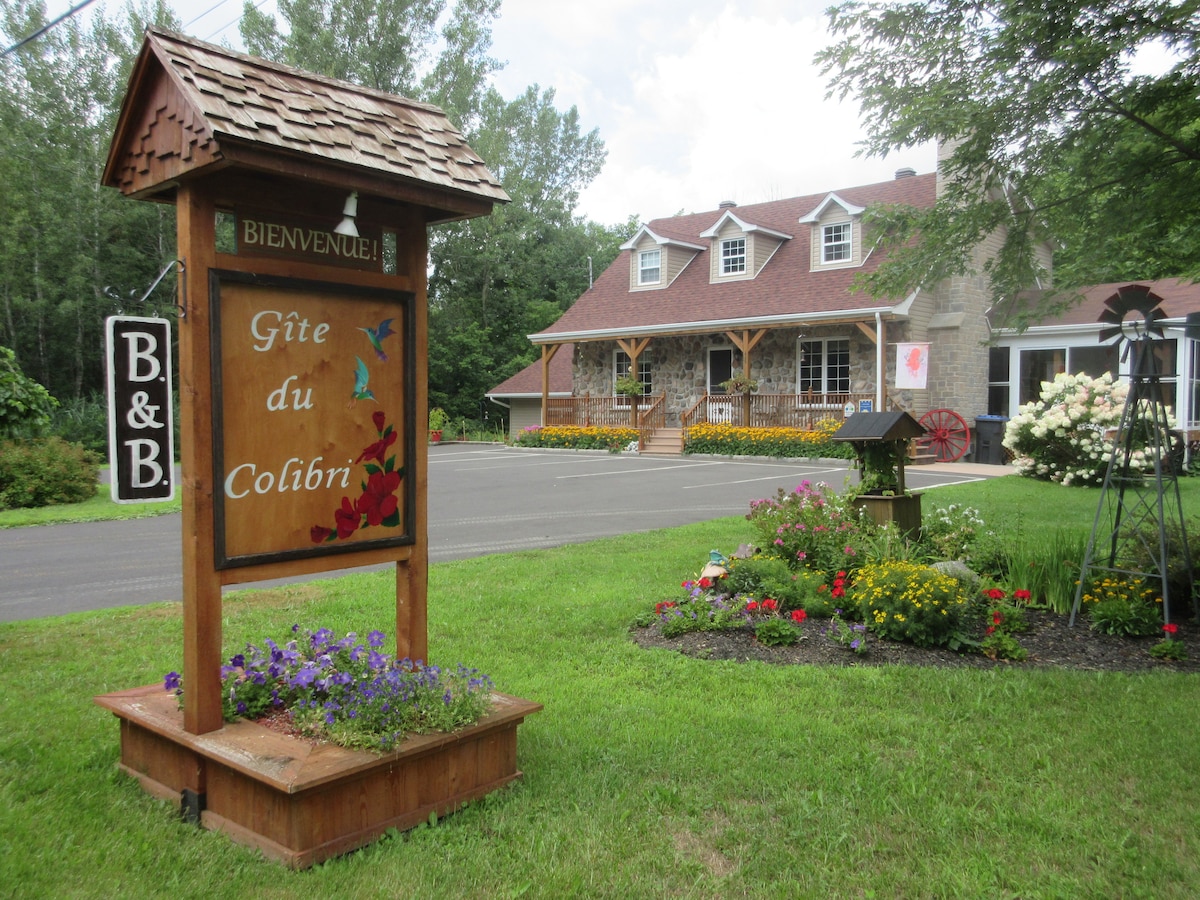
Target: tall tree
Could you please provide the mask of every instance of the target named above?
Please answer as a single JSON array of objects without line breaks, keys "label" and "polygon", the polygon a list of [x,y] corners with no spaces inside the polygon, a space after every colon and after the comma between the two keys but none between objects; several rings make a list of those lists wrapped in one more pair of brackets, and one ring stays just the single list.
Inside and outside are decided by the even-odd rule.
[{"label": "tall tree", "polygon": [[[586,224],[573,216],[580,192],[599,172],[606,154],[596,130],[584,133],[576,109],[557,110],[554,91],[530,87],[514,100],[507,100],[488,84],[500,63],[490,56],[491,28],[501,0],[352,0],[352,15],[339,0],[280,0],[279,13],[286,29],[245,3],[242,35],[251,52],[286,63],[432,103],[444,109],[513,198],[488,217],[436,228],[431,239],[430,381],[432,401],[457,416],[476,417],[485,391],[530,361],[534,353],[526,335],[551,323],[587,286],[587,257],[604,266],[616,255],[617,231]],[[383,40],[376,35],[382,22],[389,22],[393,39]]]},{"label": "tall tree", "polygon": [[[1200,191],[1200,16],[1196,2],[1051,0],[1033,5],[1019,0],[936,0],[930,3],[849,0],[829,11],[835,42],[818,56],[835,94],[857,96],[868,132],[864,151],[871,156],[935,140],[955,146],[946,167],[949,189],[933,210],[881,210],[874,218],[896,249],[888,263],[863,281],[870,292],[893,297],[950,273],[970,271],[972,248],[991,233],[1004,234],[1002,250],[985,268],[998,301],[1044,277],[1035,254],[1035,242],[1053,233],[1063,248],[1057,273],[1061,286],[1128,277],[1200,276],[1200,208],[1183,200]],[[1165,54],[1168,59],[1154,72],[1148,62]]]},{"label": "tall tree", "polygon": [[[147,236],[165,230],[158,215],[100,187],[100,178],[131,55],[132,39],[122,40],[119,30],[97,13],[88,25],[71,18],[5,59],[0,95],[0,288],[0,341],[14,348],[25,369],[58,397],[75,397],[103,389],[102,334],[104,316],[116,310],[104,288],[148,283],[158,261],[144,257]],[[44,4],[0,0],[0,30],[9,40],[32,32],[46,23]],[[138,38],[148,14],[170,23],[170,12],[161,4],[137,17]]]}]

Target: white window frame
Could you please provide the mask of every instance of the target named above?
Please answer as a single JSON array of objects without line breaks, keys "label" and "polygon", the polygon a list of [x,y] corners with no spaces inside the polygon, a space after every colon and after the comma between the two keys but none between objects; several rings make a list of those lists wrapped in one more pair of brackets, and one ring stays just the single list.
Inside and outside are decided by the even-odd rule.
[{"label": "white window frame", "polygon": [[743,236],[739,237],[722,239],[719,244],[720,254],[719,275],[725,277],[743,275],[747,272],[747,239]]},{"label": "white window frame", "polygon": [[833,264],[842,264],[851,262],[853,258],[853,223],[849,221],[825,224],[821,228],[821,262],[826,265]]},{"label": "white window frame", "polygon": [[[660,284],[662,280],[662,252],[660,247],[648,250],[642,250],[638,252],[638,267],[637,282],[639,286],[656,284]],[[646,262],[652,255],[655,261],[655,265],[649,267]],[[646,275],[650,272],[654,273],[653,280]]]},{"label": "white window frame", "polygon": [[[810,388],[813,392],[825,395],[834,394],[852,394],[852,375],[850,367],[850,356],[851,350],[849,336],[831,336],[824,338],[808,338],[800,339],[797,344],[796,392],[798,396],[806,393],[808,389],[802,386],[805,349],[807,345],[821,344],[820,389],[815,385]],[[846,364],[845,389],[830,389],[830,357],[829,344],[845,344]],[[839,404],[827,404],[831,409]]]},{"label": "white window frame", "polygon": [[[622,350],[616,349],[613,356],[613,395],[618,400],[617,406],[628,405],[630,399],[624,395],[618,395],[615,390],[616,381],[629,373],[631,361],[629,356]],[[638,376],[644,387],[643,397],[651,395],[653,388],[653,366],[649,353],[643,353],[638,358]]]}]

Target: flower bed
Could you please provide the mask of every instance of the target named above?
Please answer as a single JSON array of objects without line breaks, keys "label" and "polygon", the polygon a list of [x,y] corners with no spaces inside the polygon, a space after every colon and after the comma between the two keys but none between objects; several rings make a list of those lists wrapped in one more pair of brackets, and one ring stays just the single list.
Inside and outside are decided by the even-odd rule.
[{"label": "flower bed", "polygon": [[[268,638],[261,647],[249,645],[221,668],[223,714],[227,723],[242,718],[253,720],[283,711],[298,732],[357,749],[388,750],[412,734],[455,731],[479,720],[491,707],[491,678],[461,664],[454,670],[444,671],[438,667],[406,659],[397,661],[380,650],[387,637],[381,632],[372,630],[364,644],[352,632],[340,639],[327,628],[281,643]],[[164,688],[177,695],[182,706],[183,684],[178,672],[165,675]],[[299,634],[299,626],[292,626],[292,634]]]},{"label": "flower bed", "polygon": [[825,420],[812,430],[781,427],[754,428],[712,423],[701,423],[689,428],[683,450],[685,454],[701,453],[719,455],[743,455],[782,458],[852,458],[852,449],[843,443],[834,443],[829,437],[841,427],[839,422]]},{"label": "flower bed", "polygon": [[599,449],[618,452],[639,440],[638,430],[628,427],[572,426],[530,426],[522,430],[515,442],[516,446],[562,449]]},{"label": "flower bed", "polygon": [[[827,485],[804,482],[794,491],[752,502],[748,518],[755,543],[742,545],[730,560],[713,550],[701,575],[683,581],[684,596],[661,601],[635,620],[635,625],[655,629],[663,640],[676,640],[692,634],[751,636],[757,644],[771,647],[822,641],[862,656],[871,648],[902,644],[1016,662],[1030,657],[1022,642],[1027,614],[1044,611],[1065,623],[1075,595],[1080,555],[1076,543],[1039,534],[1028,542],[999,542],[973,508],[954,505],[934,511],[927,529],[909,538],[893,524],[880,526],[858,515],[844,497],[830,492]],[[1187,653],[1174,622],[1163,628],[1161,600],[1143,582],[1093,578],[1081,592],[1088,633],[1135,638],[1166,633],[1166,638],[1144,652],[1160,660],[1182,661]],[[825,628],[810,626],[827,619]]]}]

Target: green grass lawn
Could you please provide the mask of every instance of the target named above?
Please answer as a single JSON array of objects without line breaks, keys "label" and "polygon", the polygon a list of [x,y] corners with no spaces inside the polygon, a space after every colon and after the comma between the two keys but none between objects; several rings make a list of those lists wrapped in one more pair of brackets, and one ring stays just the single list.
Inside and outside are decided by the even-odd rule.
[{"label": "green grass lawn", "polygon": [[[0,895],[19,897],[665,897],[1041,898],[1194,897],[1200,880],[1200,773],[1193,760],[1200,738],[1200,678],[1166,672],[1138,675],[1021,669],[823,668],[707,661],[637,648],[626,638],[630,620],[657,600],[674,598],[715,547],[728,552],[750,535],[741,516],[563,548],[437,564],[430,571],[429,636],[434,662],[476,665],[493,676],[499,689],[546,705],[520,728],[518,762],[525,779],[441,821],[303,872],[290,872],[217,834],[181,824],[172,805],[151,799],[117,769],[118,721],[91,702],[97,694],[153,682],[182,664],[180,607],[164,604],[0,625]],[[360,575],[225,598],[223,621],[228,653],[297,624],[363,633],[395,621],[389,574]],[[930,492],[926,502],[967,502],[999,517],[1020,515],[1023,532],[1092,520],[1094,492],[1004,479]]]},{"label": "green grass lawn", "polygon": [[172,513],[181,511],[181,500],[178,494],[174,500],[160,503],[136,503],[118,504],[111,500],[109,486],[103,485],[98,488],[96,496],[82,503],[54,505],[45,507],[0,510],[0,528],[5,528],[138,518]]}]

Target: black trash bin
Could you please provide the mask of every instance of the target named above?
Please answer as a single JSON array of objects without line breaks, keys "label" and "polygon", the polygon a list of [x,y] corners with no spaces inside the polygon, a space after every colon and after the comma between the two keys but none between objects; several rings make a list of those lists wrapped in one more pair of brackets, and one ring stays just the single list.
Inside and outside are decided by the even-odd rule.
[{"label": "black trash bin", "polygon": [[982,415],[976,417],[976,441],[975,462],[994,465],[1005,465],[1005,452],[1002,443],[1009,418],[1002,416],[994,416]]}]

